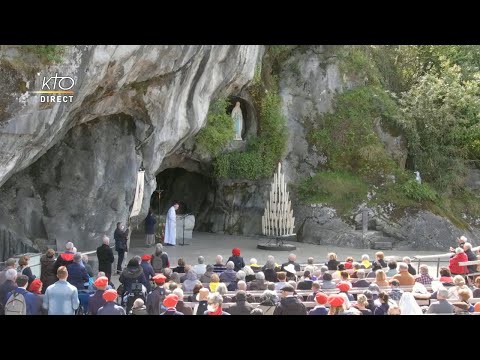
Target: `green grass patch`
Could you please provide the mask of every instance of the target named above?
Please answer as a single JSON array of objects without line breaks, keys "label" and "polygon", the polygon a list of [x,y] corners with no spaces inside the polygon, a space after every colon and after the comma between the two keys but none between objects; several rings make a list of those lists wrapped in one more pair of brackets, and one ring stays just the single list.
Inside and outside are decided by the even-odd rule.
[{"label": "green grass patch", "polygon": [[320,172],[313,177],[303,180],[298,188],[298,193],[301,201],[306,204],[317,203],[322,203],[334,207],[340,216],[345,215],[365,199],[368,191],[368,187],[367,183],[357,176],[353,174],[345,172],[334,172],[328,171],[326,172]]},{"label": "green grass patch", "polygon": [[374,130],[374,123],[377,119],[386,124],[394,123],[398,113],[397,105],[388,93],[376,87],[364,86],[339,94],[335,99],[334,112],[319,115],[311,126],[312,131],[307,134],[307,140],[311,145],[315,145],[319,151],[327,156],[327,168],[334,171],[346,171],[359,174],[368,178],[372,181],[377,177],[390,173],[396,168],[396,164],[386,152],[383,145]]},{"label": "green grass patch", "polygon": [[214,156],[217,156],[221,151],[234,137],[234,133],[235,133],[233,120],[226,110],[229,104],[228,100],[225,98],[220,98],[211,103],[207,118],[207,125],[201,129],[196,138],[196,142],[201,151],[205,151]]},{"label": "green grass patch", "polygon": [[66,48],[66,46],[62,45],[25,45],[22,49],[27,51],[36,55],[40,61],[44,64],[49,64],[58,63],[62,61]]}]

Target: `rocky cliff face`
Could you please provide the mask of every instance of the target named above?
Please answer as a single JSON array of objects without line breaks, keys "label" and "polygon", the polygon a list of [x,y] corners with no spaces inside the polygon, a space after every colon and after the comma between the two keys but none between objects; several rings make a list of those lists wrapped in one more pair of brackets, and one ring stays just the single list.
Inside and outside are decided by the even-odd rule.
[{"label": "rocky cliff face", "polygon": [[[14,66],[19,56],[15,51],[3,55],[0,76],[0,87],[10,89],[1,96],[0,139],[0,227],[9,229],[9,240],[13,237],[26,243],[35,242],[57,243],[60,248],[69,240],[73,240],[80,249],[90,249],[97,245],[101,233],[111,234],[117,221],[126,221],[133,202],[137,171],[143,162],[146,176],[143,209],[140,217],[144,216],[152,193],[156,186],[155,176],[165,156],[174,152],[187,139],[195,135],[204,124],[211,98],[221,93],[232,94],[239,93],[252,77],[261,46],[78,46],[69,48],[61,65],[43,67],[33,76]],[[75,78],[73,103],[40,104],[39,97],[30,92],[41,89],[43,77],[56,74]]]},{"label": "rocky cliff face", "polygon": [[[150,198],[157,185],[156,175],[168,171],[162,181],[169,185],[175,180],[180,193],[199,198],[193,208],[197,215],[196,230],[256,235],[261,234],[261,217],[270,188],[271,178],[260,181],[220,180],[212,178],[211,157],[196,152],[194,136],[204,124],[210,101],[219,94],[230,95],[232,100],[241,101],[246,110],[245,137],[254,136],[258,128],[257,117],[246,87],[263,52],[262,46],[78,46],[69,48],[61,65],[35,68],[35,72],[28,71],[16,61],[22,56],[15,48],[0,52],[0,124],[0,257],[49,244],[62,245],[72,239],[81,251],[96,248],[102,234],[112,234],[117,221],[127,221],[133,202],[137,171],[143,163],[146,178],[142,212],[133,223],[141,222],[150,203]],[[280,89],[289,135],[283,167],[288,183],[295,185],[304,177],[315,174],[327,158],[305,139],[317,115],[332,110],[334,95],[357,85],[340,74],[335,47],[315,46],[296,51],[283,65],[280,74]],[[334,210],[321,204],[300,204],[292,185],[291,191],[298,241],[354,247],[367,247],[370,240],[389,238],[397,248],[430,249],[447,249],[455,237],[464,234],[475,241],[480,235],[476,229],[460,230],[447,219],[425,211],[413,211],[392,217],[390,209],[372,209],[367,238],[358,230],[361,220],[360,209],[341,219]],[[32,91],[41,89],[42,79],[56,74],[75,78],[73,103],[41,104]],[[403,166],[407,151],[400,135],[390,133],[377,124],[374,130],[383,142],[386,151]],[[245,148],[245,142],[235,142],[228,149]],[[474,173],[470,181],[473,187],[479,184]],[[207,194],[197,197],[199,189]]]}]

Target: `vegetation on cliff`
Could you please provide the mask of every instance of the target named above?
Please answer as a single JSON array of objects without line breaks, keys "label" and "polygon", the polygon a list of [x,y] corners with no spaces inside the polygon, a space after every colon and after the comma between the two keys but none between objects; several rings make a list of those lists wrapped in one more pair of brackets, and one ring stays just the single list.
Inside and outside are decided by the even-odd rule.
[{"label": "vegetation on cliff", "polygon": [[[390,203],[399,208],[415,206],[428,209],[440,215],[449,217],[457,226],[466,227],[464,216],[480,217],[478,198],[463,185],[468,167],[480,167],[480,46],[384,46],[345,46],[339,52],[340,70],[361,85],[336,96],[333,113],[321,114],[313,123],[314,127],[308,137],[309,142],[328,158],[324,168],[336,175],[323,176],[322,186],[329,187],[328,180],[338,183],[338,178],[356,178],[358,182],[367,181],[375,195],[370,197],[370,203]],[[386,128],[398,129],[405,139],[408,150],[407,168],[403,169],[388,155],[373,128],[375,119],[379,119]],[[307,203],[318,199],[318,182],[313,179],[304,179],[300,189],[301,198]],[[346,212],[344,200],[323,197],[325,202]],[[363,198],[353,194],[349,199],[356,199],[351,205],[350,210],[367,198],[365,192]],[[421,171],[422,184],[417,183],[413,178],[413,171]],[[352,191],[365,191],[356,186]]]}]

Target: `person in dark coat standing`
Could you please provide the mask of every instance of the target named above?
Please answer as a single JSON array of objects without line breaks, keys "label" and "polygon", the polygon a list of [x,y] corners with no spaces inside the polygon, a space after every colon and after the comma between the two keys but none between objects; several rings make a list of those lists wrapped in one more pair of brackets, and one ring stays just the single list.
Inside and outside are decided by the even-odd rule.
[{"label": "person in dark coat standing", "polygon": [[56,273],[54,272],[55,258],[55,251],[52,249],[48,249],[46,253],[40,258],[41,272],[40,279],[43,285],[42,288],[42,294],[44,294],[47,288],[55,282],[57,281]]},{"label": "person in dark coat standing", "polygon": [[146,247],[150,247],[154,245],[155,243],[155,228],[156,220],[154,217],[151,208],[145,220],[145,225],[146,243]]},{"label": "person in dark coat standing", "polygon": [[105,276],[96,279],[94,284],[97,289],[94,294],[90,295],[88,303],[88,315],[97,315],[99,309],[105,305],[107,301],[102,297],[108,284],[108,278]]},{"label": "person in dark coat standing", "polygon": [[110,241],[108,237],[104,235],[102,239],[103,244],[97,248],[96,252],[98,260],[99,265],[98,266],[99,272],[104,272],[109,281],[111,280],[112,270],[112,265],[114,261],[114,257],[113,252],[109,245]]},{"label": "person in dark coat standing", "polygon": [[144,274],[143,269],[135,258],[131,258],[127,266],[120,275],[119,280],[123,285],[123,291],[122,298],[126,293],[131,291],[133,283],[142,283],[147,289],[147,281]]},{"label": "person in dark coat standing", "polygon": [[166,296],[166,291],[163,286],[167,278],[162,274],[156,274],[153,279],[157,287],[148,295],[146,304],[148,315],[160,315],[163,302]]},{"label": "person in dark coat standing", "polygon": [[82,257],[81,253],[77,252],[74,256],[72,264],[68,265],[67,269],[68,273],[68,277],[67,281],[74,286],[79,290],[85,290],[85,283],[89,281],[89,277],[87,272],[85,268],[82,263]]},{"label": "person in dark coat standing", "polygon": [[116,290],[112,289],[105,291],[103,295],[104,300],[105,298],[106,304],[98,309],[97,314],[98,315],[126,315],[125,309],[122,307],[116,304],[115,301],[117,299],[118,295]]},{"label": "person in dark coat standing", "polygon": [[228,264],[228,261],[232,261],[234,264],[234,271],[237,272],[242,269],[245,265],[243,258],[240,255],[240,249],[238,248],[233,248],[232,251],[232,256],[230,257],[229,258],[227,262]]},{"label": "person in dark coat standing", "polygon": [[55,262],[53,271],[56,276],[59,267],[63,266],[67,267],[69,265],[73,263],[73,259],[74,253],[73,248],[74,250],[74,244],[71,242],[67,242],[65,246],[66,247],[66,251],[58,256]]},{"label": "person in dark coat standing", "polygon": [[2,315],[3,314],[3,310],[6,303],[8,299],[7,294],[12,291],[18,287],[16,283],[17,274],[18,274],[16,269],[8,269],[5,274],[6,281],[1,285],[0,286],[0,307],[2,311]]},{"label": "person in dark coat standing", "polygon": [[119,275],[122,271],[122,266],[125,254],[128,250],[127,248],[128,228],[125,229],[125,226],[118,222],[117,227],[114,233],[115,246],[115,250],[116,250],[118,254],[117,267],[117,272]]},{"label": "person in dark coat standing", "polygon": [[24,256],[21,256],[18,262],[19,266],[16,271],[21,275],[26,275],[28,278],[28,284],[29,286],[36,277],[32,272],[32,271],[28,264],[30,259],[31,258],[27,255],[22,255]]},{"label": "person in dark coat standing", "polygon": [[42,294],[42,290],[43,284],[41,280],[37,278],[37,279],[33,280],[31,284],[29,285],[28,290],[28,291],[35,295],[35,300],[36,300],[33,311],[32,310],[32,315],[47,315],[47,313],[43,307],[43,299],[44,295]]},{"label": "person in dark coat standing", "polygon": [[159,273],[163,272],[163,270],[170,267],[169,259],[167,253],[163,252],[163,245],[159,243],[158,242],[155,246],[155,251],[153,255],[152,253],[151,259],[151,263],[153,270],[154,268],[155,273]]},{"label": "person in dark coat standing", "polygon": [[282,298],[280,302],[275,309],[273,315],[307,315],[307,311],[305,305],[294,295],[295,289],[290,285],[286,285],[281,289],[282,293]]},{"label": "person in dark coat standing", "polygon": [[146,254],[144,254],[141,258],[141,264],[140,264],[144,272],[147,282],[147,293],[151,293],[151,284],[150,280],[152,280],[155,275],[155,272],[153,268],[150,263],[151,257],[150,255]]},{"label": "person in dark coat standing", "polygon": [[[465,242],[463,248],[466,255],[467,255],[468,261],[477,261],[477,256],[473,253],[472,248],[472,244],[468,242]],[[477,272],[477,265],[470,265],[466,267],[468,267],[468,271],[469,273],[473,273]]]}]

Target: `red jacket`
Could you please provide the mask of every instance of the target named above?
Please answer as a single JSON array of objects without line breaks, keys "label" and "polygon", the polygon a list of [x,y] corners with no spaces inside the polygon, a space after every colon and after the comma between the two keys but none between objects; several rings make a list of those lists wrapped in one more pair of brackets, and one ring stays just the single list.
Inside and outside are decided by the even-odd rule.
[{"label": "red jacket", "polygon": [[459,263],[462,262],[467,262],[468,258],[466,254],[464,253],[459,253],[452,257],[449,261],[449,268],[452,274],[466,274],[468,273],[468,269],[464,266],[460,266]]}]

